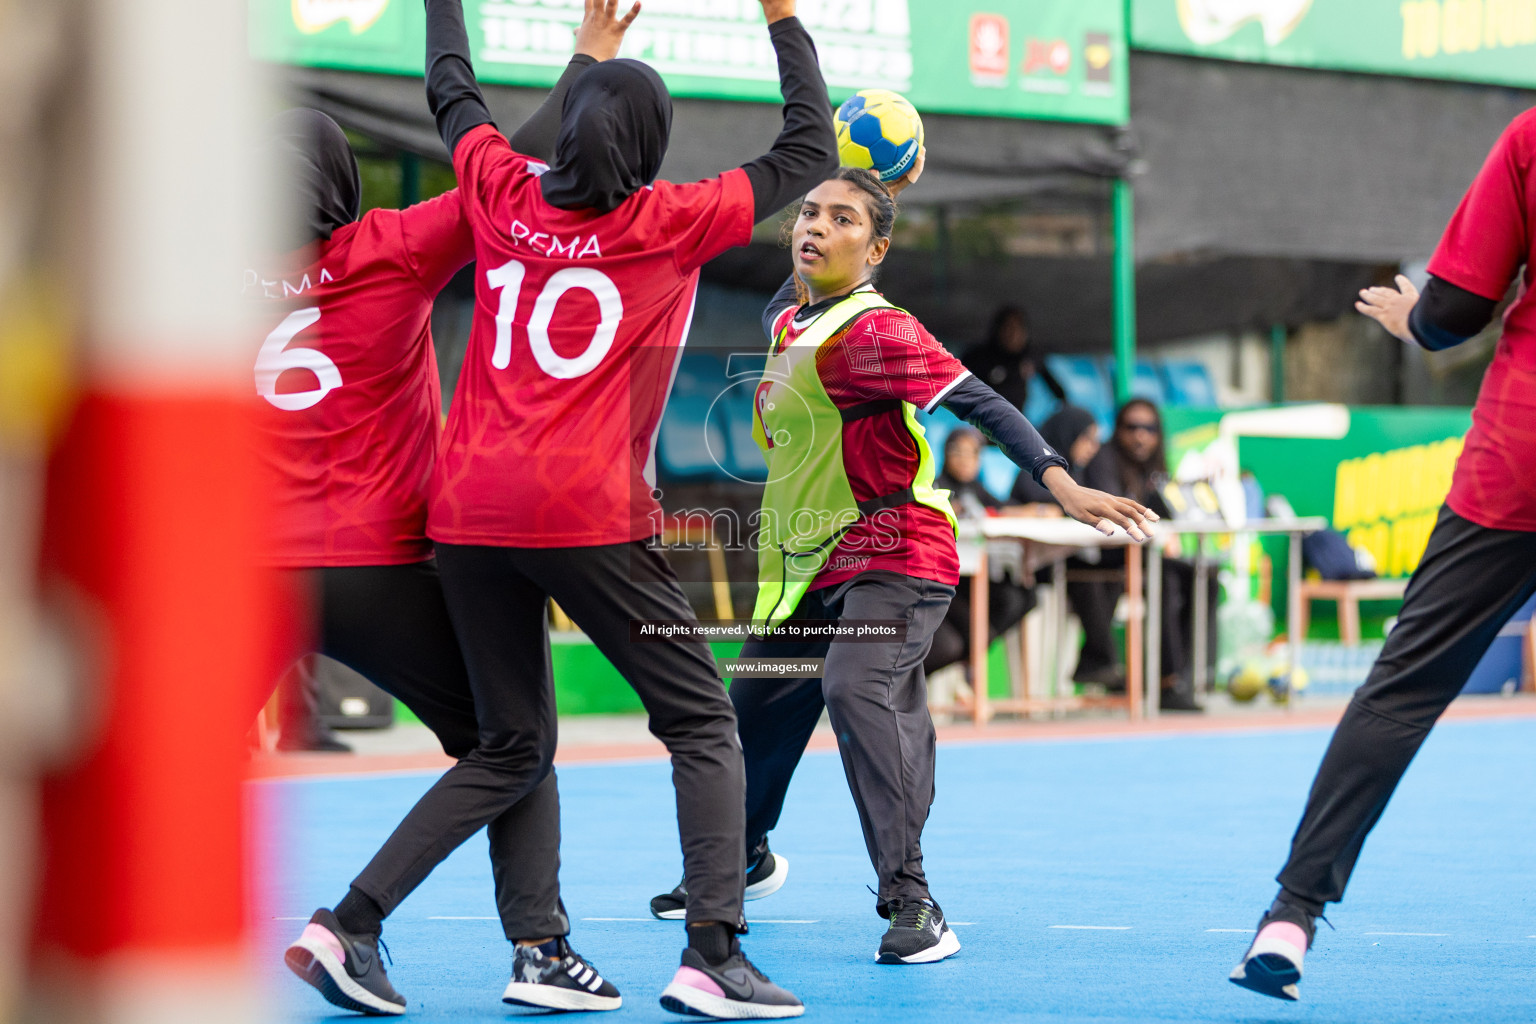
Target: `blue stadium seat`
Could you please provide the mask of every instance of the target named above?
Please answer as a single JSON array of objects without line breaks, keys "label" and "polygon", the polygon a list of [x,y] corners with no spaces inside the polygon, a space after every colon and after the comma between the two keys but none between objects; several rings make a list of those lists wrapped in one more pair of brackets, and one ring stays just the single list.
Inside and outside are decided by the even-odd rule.
[{"label": "blue stadium seat", "polygon": [[1031,382],[1023,410],[1024,416],[1038,428],[1060,408],[1061,402],[1038,376]]},{"label": "blue stadium seat", "polygon": [[989,446],[982,450],[980,476],[983,486],[995,496],[1006,501],[1021,470],[1000,449]]},{"label": "blue stadium seat", "polygon": [[1135,365],[1131,389],[1133,396],[1147,399],[1160,408],[1167,404],[1168,400],[1164,383],[1156,368],[1150,361],[1138,359]]},{"label": "blue stadium seat", "polygon": [[710,478],[724,476],[711,450],[724,458],[727,451],[727,437],[719,422],[712,422],[709,413],[712,399],[704,394],[673,394],[660,423],[657,453],[658,467],[665,476],[686,479]]},{"label": "blue stadium seat", "polygon": [[728,439],[729,454],[724,468],[733,476],[747,482],[764,482],[767,477],[767,468],[763,453],[753,437],[752,401],[757,381],[745,380],[737,383],[724,393],[716,404],[712,420],[720,423]]},{"label": "blue stadium seat", "polygon": [[711,399],[723,389],[728,382],[725,375],[725,362],[718,353],[705,349],[685,350],[680,359],[672,393],[676,396],[707,396]]},{"label": "blue stadium seat", "polygon": [[916,420],[923,427],[925,437],[935,460],[935,474],[942,472],[943,460],[943,448],[948,435],[955,429],[963,425],[962,421],[943,406],[939,406],[932,414],[917,413]]},{"label": "blue stadium seat", "polygon": [[1192,360],[1170,360],[1163,361],[1161,369],[1166,385],[1166,394],[1171,405],[1214,408],[1219,406],[1215,385],[1209,370],[1205,364]]},{"label": "blue stadium seat", "polygon": [[[1161,409],[1168,402],[1168,395],[1162,378],[1153,362],[1137,358],[1131,384],[1132,397],[1146,399]],[[1112,357],[1106,357],[1103,364],[1105,373],[1113,384],[1116,370],[1116,360]]]},{"label": "blue stadium seat", "polygon": [[1106,437],[1114,419],[1115,406],[1111,384],[1099,361],[1091,356],[1065,355],[1047,355],[1044,362],[1062,386],[1068,402],[1090,411],[1100,423]]}]

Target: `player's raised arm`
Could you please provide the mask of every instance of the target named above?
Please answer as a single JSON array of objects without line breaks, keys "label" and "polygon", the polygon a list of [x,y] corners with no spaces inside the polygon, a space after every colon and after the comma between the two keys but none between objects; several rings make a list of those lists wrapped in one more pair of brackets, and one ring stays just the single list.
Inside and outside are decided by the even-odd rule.
[{"label": "player's raised arm", "polygon": [[[477,126],[494,123],[474,75],[461,0],[426,0],[426,87],[428,103],[450,157],[460,140]],[[583,20],[576,31],[575,52],[560,79],[534,114],[510,136],[509,142],[515,151],[544,160],[552,159],[565,94],[572,82],[590,65],[615,57],[626,32],[641,10],[638,0],[620,17],[618,0],[585,0]]]},{"label": "player's raised arm", "polygon": [[642,4],[636,0],[621,17],[621,0],[585,0],[584,18],[575,34],[575,52],[561,77],[542,104],[526,122],[508,137],[513,151],[548,162],[553,159],[566,92],[579,75],[590,65],[615,58],[628,29],[640,12]]},{"label": "player's raised arm", "polygon": [[474,75],[461,0],[426,0],[426,88],[428,105],[436,120],[440,135],[451,157],[459,140],[470,131],[481,125],[494,123]]},{"label": "player's raised arm", "polygon": [[756,221],[763,221],[833,173],[838,165],[835,133],[827,91],[811,37],[795,15],[795,0],[761,0],[778,60],[784,106],[784,127],[768,153],[744,165],[753,189]]}]

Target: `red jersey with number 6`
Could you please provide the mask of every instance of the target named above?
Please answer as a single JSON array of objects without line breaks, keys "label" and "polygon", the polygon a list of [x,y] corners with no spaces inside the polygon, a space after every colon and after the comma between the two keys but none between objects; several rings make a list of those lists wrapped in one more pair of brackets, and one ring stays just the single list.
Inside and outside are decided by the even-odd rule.
[{"label": "red jersey with number 6", "polygon": [[456,190],[403,210],[373,210],[319,242],[264,268],[247,271],[244,294],[261,303],[268,332],[254,355],[260,459],[274,507],[272,534],[262,561],[276,566],[303,567],[409,564],[432,555],[425,531],[428,489],[441,433],[441,395],[429,320],[434,297],[473,256],[473,245]]},{"label": "red jersey with number 6", "polygon": [[432,539],[459,544],[528,547],[598,546],[646,539],[657,531],[659,507],[653,496],[654,437],[690,323],[700,267],[717,254],[750,241],[754,208],[750,181],[742,170],[683,186],[661,181],[636,193],[611,212],[556,209],[544,201],[538,180],[546,165],[516,153],[494,127],[486,124],[464,136],[453,156],[477,257],[476,310],[435,479],[428,529]]}]

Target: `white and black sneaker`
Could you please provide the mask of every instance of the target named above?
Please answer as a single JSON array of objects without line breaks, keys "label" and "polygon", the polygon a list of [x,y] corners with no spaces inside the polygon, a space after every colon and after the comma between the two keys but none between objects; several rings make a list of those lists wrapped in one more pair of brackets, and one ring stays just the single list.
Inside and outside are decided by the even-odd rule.
[{"label": "white and black sneaker", "polygon": [[381,941],[377,935],[347,933],[343,930],[332,911],[321,908],[315,912],[299,938],[285,952],[284,961],[296,975],[319,991],[328,1002],[343,1009],[371,1015],[401,1015],[407,1010],[407,1000],[393,988],[379,959]]},{"label": "white and black sneaker", "polygon": [[1255,936],[1242,960],[1229,974],[1229,980],[1239,986],[1269,997],[1297,1002],[1305,955],[1315,939],[1315,918],[1311,913],[1281,896],[1261,918]]},{"label": "white and black sneaker", "polygon": [[913,964],[937,962],[957,953],[961,947],[958,938],[946,923],[941,909],[930,898],[912,899],[897,897],[887,903],[890,925],[883,937],[876,961],[883,964]]},{"label": "white and black sneaker", "polygon": [[541,946],[515,946],[512,977],[502,996],[504,1003],[564,1011],[603,1011],[620,1009],[622,999],[618,990],[572,949],[563,937]]},{"label": "white and black sneaker", "polygon": [[[776,892],[786,883],[789,866],[788,860],[765,849],[762,856],[748,870],[745,881],[744,899],[750,901],[763,898]],[[650,909],[654,917],[664,920],[684,920],[686,913],[687,893],[684,882],[680,882],[672,891],[654,897],[650,902]]]},{"label": "white and black sneaker", "polygon": [[776,1019],[802,1016],[805,1007],[792,993],[773,983],[749,961],[733,938],[730,956],[720,964],[710,965],[699,951],[691,947],[683,951],[680,967],[660,998],[661,1007],[675,1013],[719,1019]]}]

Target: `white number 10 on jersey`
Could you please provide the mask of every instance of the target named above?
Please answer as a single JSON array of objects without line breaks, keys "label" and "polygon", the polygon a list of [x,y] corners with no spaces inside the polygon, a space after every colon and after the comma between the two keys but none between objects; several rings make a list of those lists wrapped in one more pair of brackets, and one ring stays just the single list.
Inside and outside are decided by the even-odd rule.
[{"label": "white number 10 on jersey", "polygon": [[[569,267],[558,271],[552,275],[534,302],[527,329],[530,349],[539,366],[550,376],[561,379],[580,377],[596,368],[612,347],[623,313],[623,306],[617,287],[607,275],[593,268]],[[571,289],[585,289],[596,299],[601,317],[587,348],[578,356],[567,358],[555,353],[549,332],[559,299]],[[489,288],[502,291],[497,312],[495,345],[491,360],[494,368],[505,369],[510,365],[512,326],[526,273],[526,266],[516,259],[486,273]]]}]

